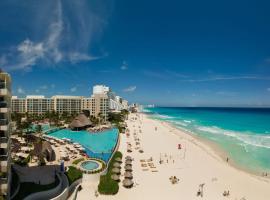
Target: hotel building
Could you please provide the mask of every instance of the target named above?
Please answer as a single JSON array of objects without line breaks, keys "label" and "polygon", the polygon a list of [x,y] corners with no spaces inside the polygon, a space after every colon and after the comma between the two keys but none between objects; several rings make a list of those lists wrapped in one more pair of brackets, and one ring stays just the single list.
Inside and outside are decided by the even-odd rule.
[{"label": "hotel building", "polygon": [[43,114],[48,111],[54,111],[60,113],[66,112],[69,113],[79,113],[84,110],[89,111],[90,115],[94,116],[98,118],[101,115],[106,121],[108,116],[108,111],[119,111],[123,109],[127,109],[128,102],[120,97],[114,94],[109,87],[102,85],[97,85],[93,87],[93,94],[89,97],[75,96],[71,96],[57,95],[50,98],[46,98],[40,95],[36,96],[32,95],[26,96],[26,98],[19,98],[15,96],[12,97],[12,112],[23,113],[27,112],[30,114]]},{"label": "hotel building", "polygon": [[0,175],[0,194],[4,196],[8,199],[9,199],[9,185],[11,179],[10,166],[10,139],[11,125],[10,127],[11,119],[10,113],[11,95],[11,79],[9,74],[4,72],[0,71]]}]

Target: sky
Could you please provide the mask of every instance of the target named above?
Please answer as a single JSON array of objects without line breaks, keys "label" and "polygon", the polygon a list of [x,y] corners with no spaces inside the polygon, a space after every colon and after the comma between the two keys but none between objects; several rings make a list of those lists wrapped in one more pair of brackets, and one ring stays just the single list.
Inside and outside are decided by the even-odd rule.
[{"label": "sky", "polygon": [[181,1],[141,0],[133,1],[119,0],[115,1],[99,0],[49,0],[45,1],[37,0],[1,0],[0,5],[0,67],[12,75],[12,94],[22,97],[28,95],[44,95],[49,97],[56,94],[90,96],[92,92],[92,86],[96,84],[104,84],[109,86],[119,95],[131,102],[138,102],[144,104],[154,104],[162,106],[203,106],[270,107],[270,14],[269,10],[270,2],[261,0],[240,0],[236,1],[228,0],[199,0]]}]

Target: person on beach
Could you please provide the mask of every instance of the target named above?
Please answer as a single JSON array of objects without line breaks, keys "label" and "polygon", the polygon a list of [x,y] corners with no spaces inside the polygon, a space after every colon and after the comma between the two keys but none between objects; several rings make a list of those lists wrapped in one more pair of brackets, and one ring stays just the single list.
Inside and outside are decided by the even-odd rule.
[{"label": "person on beach", "polygon": [[229,158],[227,156],[226,160],[227,164],[229,162]]}]

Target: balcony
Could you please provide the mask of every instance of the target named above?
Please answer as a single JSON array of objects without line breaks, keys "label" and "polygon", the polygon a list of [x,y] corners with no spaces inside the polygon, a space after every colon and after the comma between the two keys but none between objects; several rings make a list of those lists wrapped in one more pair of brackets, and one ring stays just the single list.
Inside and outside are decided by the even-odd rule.
[{"label": "balcony", "polygon": [[0,81],[0,89],[5,89],[6,87],[6,83],[2,81]]},{"label": "balcony", "polygon": [[8,177],[0,177],[0,184],[6,184],[8,179],[6,178]]},{"label": "balcony", "polygon": [[8,105],[6,101],[1,101],[0,104],[0,108],[7,108]]},{"label": "balcony", "polygon": [[0,155],[0,161],[7,161],[8,159],[8,155],[7,154],[5,155]]},{"label": "balcony", "polygon": [[8,125],[8,120],[6,119],[0,119],[0,126],[3,126]]},{"label": "balcony", "polygon": [[8,143],[8,138],[6,137],[0,137],[0,143]]}]

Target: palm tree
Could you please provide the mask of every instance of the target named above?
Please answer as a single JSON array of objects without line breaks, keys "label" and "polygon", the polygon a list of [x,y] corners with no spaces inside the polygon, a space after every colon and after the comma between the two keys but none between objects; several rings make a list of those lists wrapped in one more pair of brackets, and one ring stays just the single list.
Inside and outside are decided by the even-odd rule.
[{"label": "palm tree", "polygon": [[39,134],[39,138],[41,138],[42,134],[42,126],[39,124],[38,124],[35,129],[36,133],[37,133]]}]

